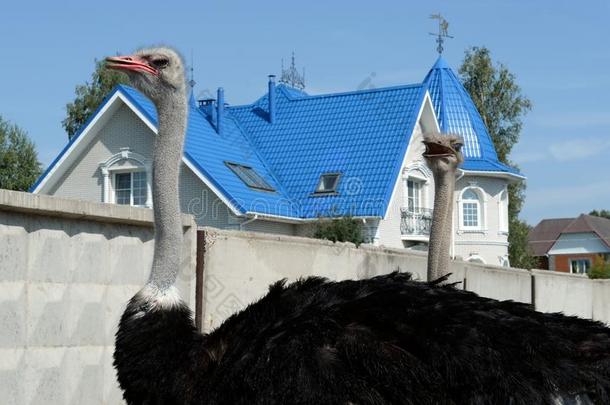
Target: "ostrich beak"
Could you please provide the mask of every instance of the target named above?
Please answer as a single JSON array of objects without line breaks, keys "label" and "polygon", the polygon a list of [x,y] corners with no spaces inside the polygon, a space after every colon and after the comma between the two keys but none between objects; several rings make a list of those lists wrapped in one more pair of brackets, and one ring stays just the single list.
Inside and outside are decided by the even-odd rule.
[{"label": "ostrich beak", "polygon": [[128,56],[124,56],[108,57],[105,59],[106,63],[106,67],[110,69],[121,70],[126,70],[131,71],[148,73],[156,76],[160,73],[149,64],[147,60],[135,55]]},{"label": "ostrich beak", "polygon": [[433,141],[423,141],[426,148],[426,150],[423,155],[424,157],[428,158],[443,157],[447,156],[456,155],[456,151],[452,148]]}]

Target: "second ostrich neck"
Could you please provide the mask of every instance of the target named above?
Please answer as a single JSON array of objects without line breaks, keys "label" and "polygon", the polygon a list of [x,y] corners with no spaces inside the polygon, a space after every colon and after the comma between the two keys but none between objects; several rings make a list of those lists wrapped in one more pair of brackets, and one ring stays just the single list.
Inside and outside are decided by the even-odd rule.
[{"label": "second ostrich neck", "polygon": [[163,291],[171,287],[175,283],[181,260],[182,238],[182,229],[179,198],[179,173],[182,157],[187,117],[187,104],[186,97],[183,91],[177,91],[169,94],[161,101],[156,103],[159,124],[153,152],[152,186],[153,206],[155,229],[155,243],[153,263],[149,283]]},{"label": "second ostrich neck", "polygon": [[451,239],[452,211],[453,196],[455,187],[455,172],[451,170],[446,171],[434,170],[435,190],[434,209],[429,242],[428,257],[428,273],[429,277],[428,281],[432,281],[442,276],[448,272],[449,262],[449,244]]}]

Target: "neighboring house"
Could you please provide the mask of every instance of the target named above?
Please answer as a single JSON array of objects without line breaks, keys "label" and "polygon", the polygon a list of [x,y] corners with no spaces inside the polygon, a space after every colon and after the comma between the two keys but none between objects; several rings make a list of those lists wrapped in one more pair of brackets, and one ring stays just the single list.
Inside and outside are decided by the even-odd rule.
[{"label": "neighboring house", "polygon": [[591,267],[596,256],[602,256],[606,261],[610,261],[610,219],[583,214],[576,218],[549,219],[543,220],[530,231],[528,244],[534,255],[540,258],[540,267],[550,270],[579,274],[587,273]]},{"label": "neighboring house", "polygon": [[[434,185],[432,175],[423,158],[422,134],[429,131],[451,132],[463,135],[465,162],[459,173],[455,196],[452,254],[467,260],[507,266],[508,203],[507,184],[524,178],[518,171],[499,162],[490,137],[471,99],[450,67],[440,57],[422,83],[333,94],[312,95],[270,79],[267,93],[250,105],[225,106],[223,90],[219,88],[217,100],[191,100],[181,179],[180,196],[183,210],[194,215],[199,225],[295,235],[311,235],[320,217],[351,216],[361,221],[368,241],[377,245],[423,249],[427,244],[432,213]],[[151,207],[150,161],[157,122],[156,112],[152,103],[132,87],[118,86],[53,162],[31,190],[36,193],[105,202]]]}]

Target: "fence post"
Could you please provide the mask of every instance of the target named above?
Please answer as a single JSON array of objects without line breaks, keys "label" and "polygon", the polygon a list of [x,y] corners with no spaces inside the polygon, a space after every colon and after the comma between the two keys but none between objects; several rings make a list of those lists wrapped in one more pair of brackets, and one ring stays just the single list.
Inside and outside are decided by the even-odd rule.
[{"label": "fence post", "polygon": [[197,330],[202,331],[203,323],[202,324],[204,309],[203,291],[204,287],[204,272],[205,268],[204,265],[206,245],[205,244],[205,231],[201,230],[196,230],[196,236],[197,241],[196,246],[196,277],[195,282],[196,286],[195,303],[195,322]]}]

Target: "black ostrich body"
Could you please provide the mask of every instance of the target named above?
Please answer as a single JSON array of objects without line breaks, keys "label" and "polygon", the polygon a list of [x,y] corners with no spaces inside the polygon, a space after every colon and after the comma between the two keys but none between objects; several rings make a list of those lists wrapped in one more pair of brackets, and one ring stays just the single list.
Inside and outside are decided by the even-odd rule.
[{"label": "black ostrich body", "polygon": [[182,304],[172,308],[143,311],[136,295],[130,303],[120,323],[115,358],[119,381],[129,404],[501,404],[610,403],[610,330],[599,323],[561,315],[538,313],[525,304],[487,299],[451,286],[411,281],[407,273],[395,273],[366,280],[334,282],[312,277],[286,286],[281,282],[273,285],[265,297],[230,318],[209,335],[196,332],[189,310]]}]

